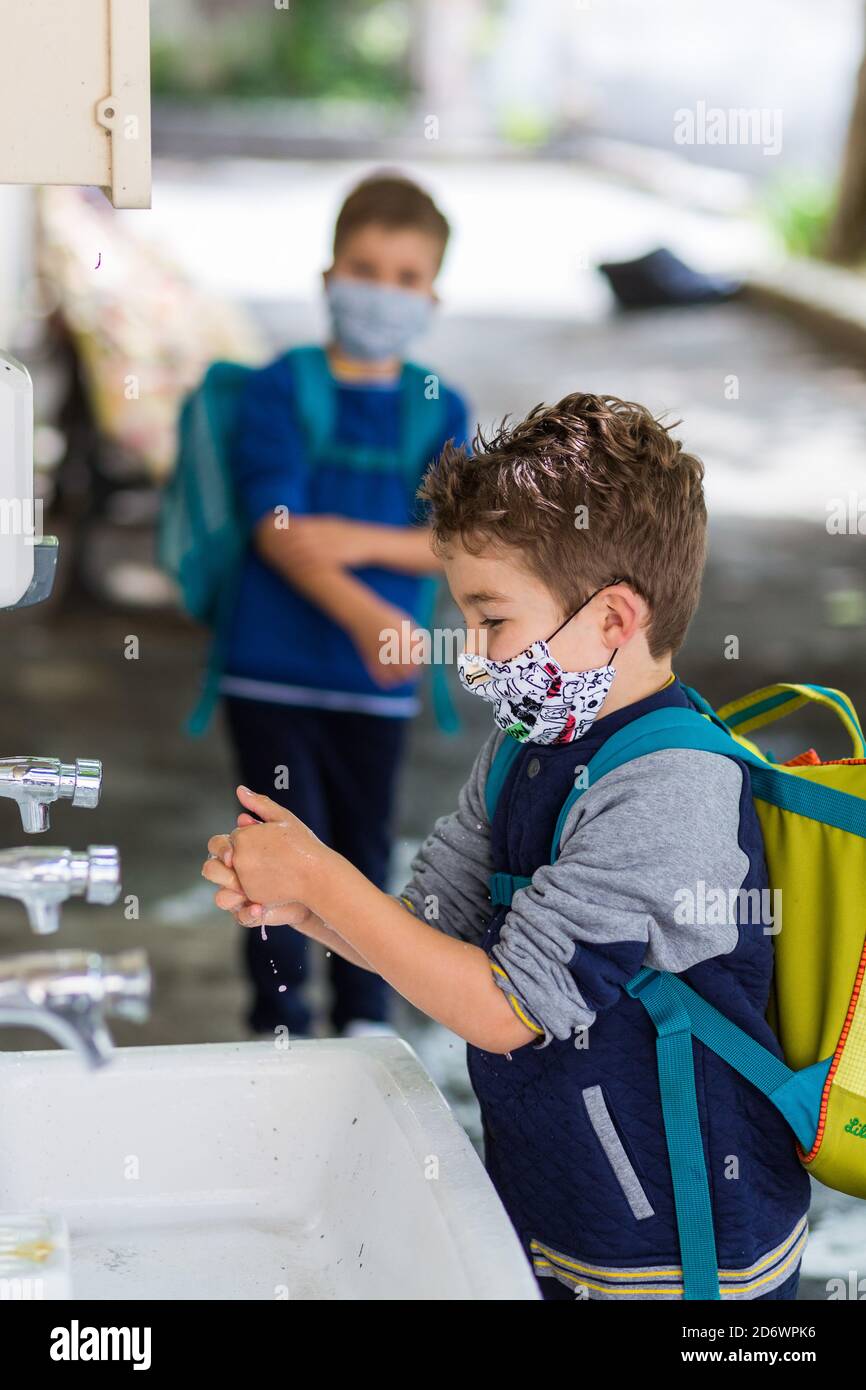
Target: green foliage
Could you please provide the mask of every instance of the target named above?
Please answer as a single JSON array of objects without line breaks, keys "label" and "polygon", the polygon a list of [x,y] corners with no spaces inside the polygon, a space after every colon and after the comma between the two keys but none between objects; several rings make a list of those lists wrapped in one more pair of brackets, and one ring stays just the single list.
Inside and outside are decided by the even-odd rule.
[{"label": "green foliage", "polygon": [[528,149],[538,148],[544,145],[550,137],[551,131],[550,121],[528,108],[511,104],[500,116],[500,128],[503,138],[511,145]]},{"label": "green foliage", "polygon": [[793,255],[821,257],[835,204],[835,190],[829,183],[804,175],[781,178],[772,186],[766,199],[765,210],[768,219],[789,253]]},{"label": "green foliage", "polygon": [[380,0],[315,0],[314,4],[293,0],[288,10],[277,10],[265,4],[242,14],[214,18],[196,29],[194,41],[156,32],[152,44],[152,85],[154,94],[188,98],[335,98],[360,100],[395,101],[408,94],[408,18],[405,4],[382,4]]}]

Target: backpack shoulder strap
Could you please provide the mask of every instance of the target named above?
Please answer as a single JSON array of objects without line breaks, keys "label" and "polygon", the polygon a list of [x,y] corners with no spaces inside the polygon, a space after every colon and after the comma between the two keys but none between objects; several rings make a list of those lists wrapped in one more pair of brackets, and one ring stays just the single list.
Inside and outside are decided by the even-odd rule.
[{"label": "backpack shoulder strap", "polygon": [[283,358],[291,370],[299,419],[310,448],[311,459],[321,454],[334,436],[336,405],[335,386],[324,349],[314,344],[291,348]]},{"label": "backpack shoulder strap", "polygon": [[591,785],[595,785],[605,774],[631,761],[657,751],[680,748],[711,752],[739,759],[753,766],[764,768],[768,765],[763,757],[737,741],[722,725],[695,709],[670,707],[650,712],[616,732],[589,762],[582,785],[575,785],[564,803],[557,821],[552,844],[551,863],[558,857],[562,832],[569,813],[575,803]]},{"label": "backpack shoulder strap", "polygon": [[403,367],[401,400],[402,418],[401,465],[412,497],[425,469],[442,445],[446,418],[445,399],[438,389],[434,395],[429,394],[430,381],[437,379],[436,374],[415,362],[406,362]]},{"label": "backpack shoulder strap", "polygon": [[177,462],[162,499],[158,533],[159,561],[177,582],[186,611],[213,629],[202,693],[186,726],[195,736],[206,730],[217,698],[227,630],[246,540],[246,527],[235,501],[231,467],[231,453],[240,400],[253,369],[249,365],[220,360],[209,365],[202,381],[185,396],[179,417]]},{"label": "backpack shoulder strap", "polygon": [[498,800],[511,767],[523,745],[508,734],[504,734],[503,738],[492,759],[485,786],[485,802],[489,823],[492,824]]},{"label": "backpack shoulder strap", "polygon": [[[439,391],[430,396],[428,387],[435,376],[429,369],[408,360],[403,366],[401,381],[401,413],[400,468],[410,508],[415,504],[417,489],[424,471],[443,443],[446,416],[445,403]],[[443,733],[453,734],[459,731],[461,724],[451,696],[443,666],[437,662],[433,667],[431,681],[433,704],[437,725]],[[438,575],[421,577],[419,588],[419,621],[421,625],[432,629],[436,604],[443,583]]]},{"label": "backpack shoulder strap", "polygon": [[[424,468],[442,441],[445,418],[445,403],[441,395],[428,396],[428,385],[431,375],[430,370],[411,362],[405,362],[402,375],[400,463],[409,492],[412,498]],[[291,372],[299,418],[314,457],[323,453],[334,437],[336,417],[336,397],[335,384],[324,349],[316,344],[291,348],[283,357]]]},{"label": "backpack shoulder strap", "polygon": [[[665,708],[641,717],[612,736],[587,765],[587,786],[576,787],[571,791],[560,812],[555,833],[553,861],[558,855],[562,829],[571,807],[587,788],[616,767],[652,752],[674,747],[699,749],[736,757],[765,766],[764,761],[752,754],[723,729],[719,721],[712,723],[696,710]],[[493,818],[498,800],[514,759],[524,745],[506,734],[493,757],[485,788],[485,801],[489,821]]]},{"label": "backpack shoulder strap", "polygon": [[[518,754],[524,745],[505,733],[493,757],[487,776],[484,793],[488,822],[492,825],[498,802],[506,780]],[[510,906],[515,892],[531,883],[530,877],[498,872],[489,877],[489,891],[493,907]]]},{"label": "backpack shoulder strap", "polygon": [[184,397],[178,423],[178,448],[175,467],[163,490],[157,536],[157,555],[160,563],[180,585],[192,616],[207,620],[208,596],[215,567],[206,565],[198,583],[189,568],[197,569],[214,544],[229,545],[238,529],[237,510],[234,504],[230,462],[234,425],[241,395],[252,369],[241,364],[220,361],[210,364],[202,381]]},{"label": "backpack shoulder strap", "polygon": [[242,392],[254,369],[246,365],[220,360],[209,365],[200,383],[189,391],[183,399],[179,420],[177,465],[172,475],[172,482],[193,476],[198,483],[212,484],[214,461],[225,464],[231,447],[231,434]]},{"label": "backpack shoulder strap", "polygon": [[798,777],[793,771],[773,762],[747,741],[736,737],[717,720],[712,722],[696,710],[669,708],[651,712],[621,729],[607,741],[587,766],[585,784],[573,788],[561,810],[553,839],[551,863],[558,857],[562,831],[571,808],[583,793],[609,771],[650,753],[667,749],[688,748],[735,758],[749,765],[753,797],[781,808],[866,838],[866,800],[847,792]]}]

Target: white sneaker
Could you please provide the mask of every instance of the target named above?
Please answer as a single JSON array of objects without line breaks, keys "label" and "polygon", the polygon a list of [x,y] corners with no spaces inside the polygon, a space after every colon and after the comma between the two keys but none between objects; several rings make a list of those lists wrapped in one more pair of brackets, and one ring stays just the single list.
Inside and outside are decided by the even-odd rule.
[{"label": "white sneaker", "polygon": [[355,1019],[349,1021],[342,1030],[341,1037],[346,1038],[353,1038],[371,1036],[394,1037],[398,1036],[395,1029],[388,1024],[383,1022],[364,1019]]}]

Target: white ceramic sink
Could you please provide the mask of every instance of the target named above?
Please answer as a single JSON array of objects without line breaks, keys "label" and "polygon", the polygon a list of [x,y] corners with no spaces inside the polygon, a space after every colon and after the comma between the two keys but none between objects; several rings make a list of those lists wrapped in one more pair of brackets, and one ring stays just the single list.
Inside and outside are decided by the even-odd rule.
[{"label": "white ceramic sink", "polygon": [[296,1042],[283,1051],[266,1042],[118,1049],[111,1064],[99,1072],[87,1071],[75,1055],[61,1051],[0,1053],[0,1213],[47,1211],[66,1219],[70,1233],[72,1298],[79,1299],[536,1299],[536,1282],[476,1153],[411,1049],[397,1038]]}]

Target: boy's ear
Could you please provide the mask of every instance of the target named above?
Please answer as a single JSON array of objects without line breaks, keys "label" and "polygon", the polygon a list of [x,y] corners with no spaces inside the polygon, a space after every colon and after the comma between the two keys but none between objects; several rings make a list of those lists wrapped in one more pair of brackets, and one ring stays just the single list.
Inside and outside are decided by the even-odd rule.
[{"label": "boy's ear", "polygon": [[628,640],[638,631],[646,615],[647,604],[626,585],[619,585],[607,592],[604,624],[605,634],[615,631],[620,641]]},{"label": "boy's ear", "polygon": [[334,267],[332,263],[328,268],[324,269],[322,273],[322,280],[324,285],[326,286],[333,273]]}]

